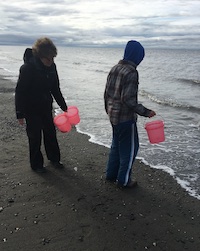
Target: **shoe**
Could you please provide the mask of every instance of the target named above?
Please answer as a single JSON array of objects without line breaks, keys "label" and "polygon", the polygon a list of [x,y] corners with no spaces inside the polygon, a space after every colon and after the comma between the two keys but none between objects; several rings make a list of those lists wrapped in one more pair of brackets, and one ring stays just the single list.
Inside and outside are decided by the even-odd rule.
[{"label": "shoe", "polygon": [[116,181],[116,179],[108,178],[104,179],[108,182],[113,183],[117,182]]},{"label": "shoe", "polygon": [[47,171],[44,167],[40,167],[38,168],[32,168],[33,171],[37,173],[46,173]]},{"label": "shoe", "polygon": [[120,188],[132,188],[137,186],[138,185],[137,181],[130,181],[126,186],[122,185],[118,183],[117,182],[117,187]]},{"label": "shoe", "polygon": [[57,162],[51,161],[51,164],[56,168],[60,169],[64,168],[64,165],[59,161]]},{"label": "shoe", "polygon": [[137,181],[132,181],[128,183],[126,187],[129,188],[136,187],[138,185]]}]

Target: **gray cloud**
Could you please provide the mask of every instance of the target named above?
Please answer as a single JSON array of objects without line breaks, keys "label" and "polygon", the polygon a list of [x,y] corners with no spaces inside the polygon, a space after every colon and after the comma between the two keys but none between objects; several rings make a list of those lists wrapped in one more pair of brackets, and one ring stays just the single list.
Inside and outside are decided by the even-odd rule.
[{"label": "gray cloud", "polygon": [[113,1],[109,0],[103,0],[99,1],[95,0],[39,0],[35,1],[27,0],[25,1],[11,0],[7,2],[0,3],[0,13],[1,17],[0,24],[0,44],[31,44],[39,37],[44,36],[48,36],[54,40],[58,45],[91,46],[109,46],[113,45],[118,46],[123,45],[128,39],[136,39],[149,46],[154,46],[187,47],[200,48],[199,42],[200,38],[199,26],[200,22],[200,2],[195,0],[188,1],[184,0],[169,1],[157,0],[150,1],[146,0],[137,1],[131,0],[117,0]]}]

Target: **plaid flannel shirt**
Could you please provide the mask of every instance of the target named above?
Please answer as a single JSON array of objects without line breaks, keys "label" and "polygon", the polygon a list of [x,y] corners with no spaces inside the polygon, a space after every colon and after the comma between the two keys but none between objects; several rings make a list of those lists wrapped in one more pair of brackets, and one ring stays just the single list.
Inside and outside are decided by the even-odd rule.
[{"label": "plaid flannel shirt", "polygon": [[136,69],[136,65],[130,61],[120,60],[118,64],[113,67],[108,75],[104,95],[105,109],[109,117],[111,124],[115,125],[124,122],[132,120],[135,121],[137,120],[137,114],[143,116],[148,117],[150,110],[145,107],[141,104],[138,104],[138,72]]}]

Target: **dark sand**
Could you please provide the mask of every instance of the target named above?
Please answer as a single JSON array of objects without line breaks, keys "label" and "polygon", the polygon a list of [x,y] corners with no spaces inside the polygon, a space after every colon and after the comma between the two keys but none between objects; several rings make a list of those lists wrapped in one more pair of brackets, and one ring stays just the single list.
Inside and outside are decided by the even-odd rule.
[{"label": "dark sand", "polygon": [[0,156],[0,251],[35,251],[39,250],[58,251],[102,251],[151,250],[178,251],[187,250],[196,251],[200,250],[200,201],[190,196],[167,174],[159,170],[155,170],[137,161],[134,167],[134,174],[139,184],[138,188],[123,190],[117,189],[114,185],[105,182],[105,166],[107,161],[109,149],[89,142],[87,136],[77,133],[74,128],[69,134],[57,133],[62,155],[62,161],[65,166],[65,170],[56,170],[45,160],[48,172],[44,174],[37,174],[30,170],[28,156],[28,145],[25,128],[19,126],[15,118],[13,93],[15,84],[0,77],[0,145],[1,149]]}]

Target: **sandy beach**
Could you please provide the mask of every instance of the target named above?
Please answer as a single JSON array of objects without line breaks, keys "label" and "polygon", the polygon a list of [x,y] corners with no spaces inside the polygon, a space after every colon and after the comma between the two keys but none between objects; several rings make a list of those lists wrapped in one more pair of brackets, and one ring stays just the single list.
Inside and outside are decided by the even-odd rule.
[{"label": "sandy beach", "polygon": [[105,182],[105,170],[109,149],[90,142],[88,136],[76,132],[75,128],[68,133],[57,132],[64,169],[59,170],[50,165],[44,153],[47,173],[41,174],[34,173],[30,168],[29,163],[28,143],[25,128],[19,125],[16,119],[14,105],[14,92],[15,84],[0,76],[0,145],[1,149],[0,156],[0,217],[1,221],[0,232],[0,251],[35,251],[39,250],[58,251],[116,251],[135,250],[139,251],[146,250],[181,251],[186,250],[196,251],[200,250],[200,201],[188,195],[186,191],[180,187],[170,175],[159,170],[153,169],[137,160],[133,168],[134,176],[138,182],[138,188],[120,190],[113,184]]}]

